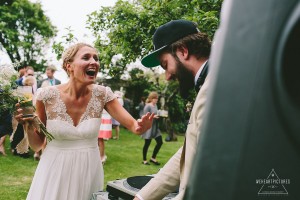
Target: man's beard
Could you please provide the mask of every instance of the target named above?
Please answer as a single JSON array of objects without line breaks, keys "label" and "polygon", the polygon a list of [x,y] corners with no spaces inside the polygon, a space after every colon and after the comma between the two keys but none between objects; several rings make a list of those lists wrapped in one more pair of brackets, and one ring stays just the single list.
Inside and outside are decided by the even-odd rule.
[{"label": "man's beard", "polygon": [[176,59],[177,63],[176,64],[177,70],[175,75],[179,82],[179,89],[181,97],[185,99],[188,98],[191,89],[194,89],[194,77],[192,72],[186,68],[182,62],[178,59]]}]

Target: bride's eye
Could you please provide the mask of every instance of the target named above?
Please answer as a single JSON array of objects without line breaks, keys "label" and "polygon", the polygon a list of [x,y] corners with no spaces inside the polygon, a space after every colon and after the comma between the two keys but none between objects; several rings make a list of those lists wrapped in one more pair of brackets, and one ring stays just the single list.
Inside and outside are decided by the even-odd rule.
[{"label": "bride's eye", "polygon": [[82,59],[84,60],[88,60],[90,58],[87,56],[83,56]]},{"label": "bride's eye", "polygon": [[99,60],[98,56],[94,56],[94,58],[93,56],[94,60],[98,62]]}]

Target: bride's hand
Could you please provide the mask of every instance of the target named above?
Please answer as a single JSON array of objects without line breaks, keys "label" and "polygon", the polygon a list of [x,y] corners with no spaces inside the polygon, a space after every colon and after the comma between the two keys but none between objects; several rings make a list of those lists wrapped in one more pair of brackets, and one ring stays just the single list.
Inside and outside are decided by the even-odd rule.
[{"label": "bride's hand", "polygon": [[154,113],[150,114],[149,112],[147,113],[140,118],[142,119],[138,119],[137,122],[136,132],[140,133],[141,134],[143,133],[150,128],[151,128],[153,120],[153,119],[155,115]]},{"label": "bride's hand", "polygon": [[31,114],[24,115],[23,113],[23,109],[21,108],[19,103],[17,104],[16,105],[17,110],[14,115],[15,119],[19,122],[17,123],[24,124],[25,122],[32,123],[34,121],[35,115]]}]

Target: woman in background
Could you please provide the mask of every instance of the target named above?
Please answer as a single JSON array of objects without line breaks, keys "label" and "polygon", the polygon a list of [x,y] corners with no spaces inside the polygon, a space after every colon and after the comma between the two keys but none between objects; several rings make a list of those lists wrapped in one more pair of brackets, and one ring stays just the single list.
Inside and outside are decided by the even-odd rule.
[{"label": "woman in background", "polygon": [[157,110],[158,93],[156,92],[151,92],[148,97],[146,103],[147,103],[144,108],[144,113],[149,113],[154,114],[154,118],[153,120],[152,127],[145,132],[142,136],[142,137],[145,141],[143,149],[143,160],[142,164],[146,165],[150,165],[149,164],[147,160],[147,153],[152,139],[155,139],[156,143],[150,162],[156,165],[160,165],[160,164],[156,159],[156,157],[163,143],[161,133],[159,129],[158,118],[159,118],[157,114],[158,108]]}]

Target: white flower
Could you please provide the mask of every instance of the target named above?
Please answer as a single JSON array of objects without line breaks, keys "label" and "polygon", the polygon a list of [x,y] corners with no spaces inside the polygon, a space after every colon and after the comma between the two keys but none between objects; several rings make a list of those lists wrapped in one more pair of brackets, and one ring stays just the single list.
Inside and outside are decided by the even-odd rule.
[{"label": "white flower", "polygon": [[15,108],[15,104],[23,98],[16,94],[15,90],[17,86],[16,82],[15,82],[18,76],[18,72],[15,70],[13,65],[3,64],[5,65],[0,65],[0,113],[7,110],[11,111]]},{"label": "white flower", "polygon": [[6,86],[11,84],[12,83],[8,80],[7,80],[0,78],[0,85],[2,86]]},{"label": "white flower", "polygon": [[5,64],[0,66],[0,84],[3,85],[8,85],[10,84],[12,79],[14,78],[12,77],[16,77],[18,76],[18,72],[14,69],[13,65]]}]

